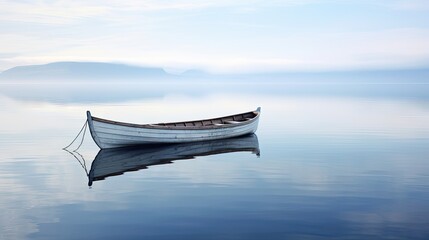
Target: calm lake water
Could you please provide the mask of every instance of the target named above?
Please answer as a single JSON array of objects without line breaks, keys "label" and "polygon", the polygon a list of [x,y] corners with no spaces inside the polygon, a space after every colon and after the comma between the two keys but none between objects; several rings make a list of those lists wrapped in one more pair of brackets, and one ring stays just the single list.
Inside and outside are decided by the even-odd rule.
[{"label": "calm lake water", "polygon": [[[0,239],[299,239],[429,239],[429,84],[310,84],[238,84],[131,84],[121,83],[99,84],[0,84]],[[129,151],[100,153],[88,134],[78,152],[73,155],[61,149],[73,140],[86,120],[85,111],[89,110],[96,116],[120,121],[142,123],[174,121],[214,117],[252,110],[259,106],[263,109],[256,136],[245,139],[213,143],[210,147],[230,152],[220,154],[203,154],[209,148],[201,144],[178,147],[133,149]],[[90,169],[101,176],[88,185]],[[170,156],[187,159],[169,161]],[[188,152],[185,156],[178,154],[180,149]]]}]

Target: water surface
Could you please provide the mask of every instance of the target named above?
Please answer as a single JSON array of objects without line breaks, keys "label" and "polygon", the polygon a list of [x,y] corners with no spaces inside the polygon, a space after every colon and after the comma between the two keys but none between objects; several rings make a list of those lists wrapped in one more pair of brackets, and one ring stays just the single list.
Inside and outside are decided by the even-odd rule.
[{"label": "water surface", "polygon": [[[247,84],[138,84],[112,83],[101,86],[91,84],[0,84],[0,208],[0,239],[177,239],[279,239],[294,238],[319,239],[427,239],[429,235],[429,95],[429,85],[423,84]],[[85,121],[85,111],[89,110],[96,116],[120,121],[142,123],[173,121],[214,117],[252,110],[259,106],[263,109],[256,137],[260,157],[255,149],[188,155],[182,159],[169,161],[165,156],[178,154],[176,149],[155,149],[113,153],[113,159],[124,159],[143,163],[133,169],[125,169],[95,181],[88,187],[88,174],[99,150],[87,134],[77,158],[62,150],[75,136]],[[252,144],[238,141],[234,143],[186,146],[187,151],[192,151]],[[153,151],[160,161],[140,162],[146,151]],[[107,159],[102,156],[100,163],[105,164]]]}]

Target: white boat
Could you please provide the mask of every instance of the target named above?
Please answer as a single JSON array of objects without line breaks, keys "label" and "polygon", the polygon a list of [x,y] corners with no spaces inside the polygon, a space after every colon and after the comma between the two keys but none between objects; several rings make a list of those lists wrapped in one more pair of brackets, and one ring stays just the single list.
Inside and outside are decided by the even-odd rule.
[{"label": "white boat", "polygon": [[149,144],[181,143],[213,140],[236,137],[256,132],[260,114],[260,107],[253,111],[227,116],[216,118],[190,121],[152,124],[138,124],[119,122],[91,116],[91,112],[87,111],[87,119],[91,135],[97,145],[102,149],[130,146],[136,145]]}]

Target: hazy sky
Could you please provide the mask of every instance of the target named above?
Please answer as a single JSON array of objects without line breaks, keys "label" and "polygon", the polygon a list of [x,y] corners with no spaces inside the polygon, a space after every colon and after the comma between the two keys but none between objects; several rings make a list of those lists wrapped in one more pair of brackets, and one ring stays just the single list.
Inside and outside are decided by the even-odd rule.
[{"label": "hazy sky", "polygon": [[114,0],[83,0],[63,1],[16,0],[12,1],[0,1],[0,71],[18,65],[45,63],[56,61],[96,61],[117,62],[141,65],[152,65],[175,69],[199,68],[211,71],[267,71],[290,70],[321,70],[384,68],[409,68],[429,66],[429,0],[229,0]]}]

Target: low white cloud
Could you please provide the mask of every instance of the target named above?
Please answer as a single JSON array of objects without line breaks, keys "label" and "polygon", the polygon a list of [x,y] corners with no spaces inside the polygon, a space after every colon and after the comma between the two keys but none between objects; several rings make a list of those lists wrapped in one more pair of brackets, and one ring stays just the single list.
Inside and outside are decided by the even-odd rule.
[{"label": "low white cloud", "polygon": [[398,0],[394,1],[391,1],[390,3],[393,8],[399,10],[410,10],[425,11],[429,10],[429,2],[426,0]]},{"label": "low white cloud", "polygon": [[[426,66],[429,62],[429,30],[423,29],[393,29],[384,31],[337,33],[305,33],[292,36],[284,36],[272,39],[266,36],[246,40],[240,45],[234,45],[218,42],[217,48],[211,48],[211,42],[201,42],[196,39],[192,41],[178,39],[176,44],[170,46],[167,41],[157,41],[153,38],[147,38],[142,34],[130,34],[129,38],[110,38],[104,39],[90,38],[85,40],[81,39],[50,39],[46,40],[34,38],[31,46],[27,45],[28,38],[15,36],[5,36],[0,42],[12,49],[19,49],[23,52],[19,55],[3,58],[4,62],[8,61],[9,65],[24,63],[30,64],[45,63],[59,61],[89,61],[120,62],[139,65],[148,65],[184,69],[199,68],[214,72],[254,72],[292,70],[320,70],[386,68]],[[178,44],[183,47],[177,49]],[[261,41],[267,44],[260,45]]]},{"label": "low white cloud", "polygon": [[81,4],[77,1],[36,1],[30,2],[6,1],[2,1],[0,4],[0,20],[6,22],[10,21],[15,22],[48,24],[67,24],[83,19],[81,18],[95,17],[107,13],[108,9],[101,4],[92,4],[94,5],[86,4]]},{"label": "low white cloud", "polygon": [[[284,6],[308,4],[321,1],[311,0],[301,0],[303,1],[289,0],[280,1],[274,0],[267,1],[257,0],[238,0],[234,1],[224,0],[127,0],[119,0],[100,1],[102,0],[88,1],[79,0],[73,1],[66,1],[52,0],[46,1],[36,0],[31,2],[5,1],[0,2],[0,21],[8,21],[30,23],[49,24],[56,25],[69,24],[81,21],[86,18],[102,17],[104,21],[115,20],[114,14],[122,14],[125,18],[128,12],[139,12],[143,14],[150,12],[167,10],[182,11],[200,10],[203,9],[225,7],[236,7],[247,12],[250,8],[252,11],[259,7],[271,6],[273,5]],[[113,16],[113,19],[108,18]]]},{"label": "low white cloud", "polygon": [[[201,68],[213,72],[254,71],[308,70],[411,67],[427,66],[429,62],[429,29],[414,27],[401,28],[392,26],[373,30],[335,29],[329,28],[325,31],[305,28],[290,30],[282,22],[258,21],[248,21],[253,14],[258,18],[265,16],[256,14],[263,8],[272,8],[318,3],[334,3],[338,4],[353,3],[354,1],[309,0],[305,1],[290,0],[286,1],[271,0],[231,1],[164,0],[158,1],[153,0],[139,1],[135,0],[102,2],[97,0],[89,2],[79,0],[74,2],[52,1],[33,1],[29,3],[7,1],[0,3],[0,21],[6,23],[0,34],[0,53],[12,52],[17,55],[0,55],[0,71],[17,65],[40,64],[56,61],[88,61],[119,62],[143,65],[154,65],[172,69]],[[202,15],[206,10],[218,8],[231,10],[230,14],[247,15],[241,19],[237,17],[237,21],[217,20],[214,14],[198,18],[193,14]],[[425,4],[420,0],[406,1],[398,0],[389,2],[383,0],[376,5],[392,8],[411,6],[424,9]]]}]

